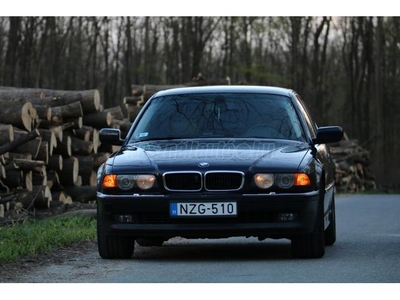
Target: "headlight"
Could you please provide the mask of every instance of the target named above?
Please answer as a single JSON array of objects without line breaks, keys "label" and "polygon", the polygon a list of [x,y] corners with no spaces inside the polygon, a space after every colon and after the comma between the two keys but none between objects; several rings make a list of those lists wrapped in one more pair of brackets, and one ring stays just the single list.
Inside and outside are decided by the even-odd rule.
[{"label": "headlight", "polygon": [[117,184],[120,189],[124,190],[128,190],[133,188],[135,184],[135,180],[136,176],[134,175],[118,175],[117,178]]},{"label": "headlight", "polygon": [[262,189],[266,189],[271,187],[274,183],[274,176],[275,175],[271,174],[258,173],[254,175],[254,181],[257,186]]},{"label": "headlight", "polygon": [[257,187],[264,189],[268,189],[274,185],[282,189],[288,189],[294,186],[307,186],[311,184],[310,178],[307,174],[303,173],[286,173],[280,174],[259,173],[255,174],[253,179]]},{"label": "headlight", "polygon": [[136,179],[136,183],[138,187],[144,190],[146,190],[152,188],[155,182],[155,176],[153,175],[138,175]]},{"label": "headlight", "polygon": [[283,189],[287,189],[293,186],[295,177],[294,174],[277,174],[276,177],[275,182],[278,187]]},{"label": "headlight", "polygon": [[155,175],[127,175],[129,174],[119,175],[109,174],[103,177],[103,187],[108,188],[119,188],[125,191],[130,190],[136,186],[137,187],[144,190],[147,190],[153,187],[156,181]]}]

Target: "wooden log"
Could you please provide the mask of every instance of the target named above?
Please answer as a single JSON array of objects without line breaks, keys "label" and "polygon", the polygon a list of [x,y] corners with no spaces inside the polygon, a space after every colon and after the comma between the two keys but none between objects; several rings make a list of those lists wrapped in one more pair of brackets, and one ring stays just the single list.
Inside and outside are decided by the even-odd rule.
[{"label": "wooden log", "polygon": [[97,176],[93,169],[93,157],[91,156],[83,156],[79,155],[81,156],[74,156],[78,158],[79,162],[79,175],[81,176],[82,184],[83,185],[88,185],[95,186],[97,182]]},{"label": "wooden log", "polygon": [[45,128],[49,129],[60,126],[65,129],[66,128],[81,128],[83,123],[82,121],[82,117],[74,118],[68,118],[64,119],[63,120],[61,116],[58,117],[62,119],[60,119],[53,122],[54,121],[48,121],[41,119],[39,119],[37,127],[41,128]]},{"label": "wooden log", "polygon": [[[2,179],[2,184],[9,189],[20,188],[22,185],[23,187],[23,172],[20,170],[17,169],[13,170],[8,170],[6,174],[6,177]],[[2,187],[0,184],[0,188]]]},{"label": "wooden log", "polygon": [[100,112],[89,114],[84,115],[83,120],[83,124],[89,126],[95,127],[95,128],[99,129],[107,127],[110,127],[111,122],[112,118],[110,112],[106,112],[102,111],[104,112]]},{"label": "wooden log", "polygon": [[33,186],[33,173],[34,172],[25,170],[26,171],[22,171],[22,177],[23,175],[22,181],[23,183],[21,187],[26,189],[30,191],[32,190]]},{"label": "wooden log", "polygon": [[41,119],[49,121],[51,120],[52,114],[50,107],[47,105],[36,105],[32,104],[36,110],[37,116],[40,120]]},{"label": "wooden log", "polygon": [[128,114],[128,119],[130,122],[134,122],[135,119],[139,113],[141,109],[142,108],[138,106],[128,105],[126,106]]},{"label": "wooden log", "polygon": [[[73,202],[71,197],[64,191],[55,191],[57,192],[52,192],[52,202],[56,201],[62,202],[60,203],[62,204],[72,204]],[[52,204],[54,203],[50,203]]]},{"label": "wooden log", "polygon": [[74,118],[66,118],[64,119],[65,123],[70,124],[72,124],[71,128],[82,128],[83,124],[83,117],[78,117]]},{"label": "wooden log", "polygon": [[47,170],[47,183],[46,185],[53,191],[56,187],[60,187],[60,183],[59,176],[57,172],[53,170]]},{"label": "wooden log", "polygon": [[109,158],[110,154],[109,152],[99,152],[101,153],[96,153],[91,155],[93,159],[93,169],[96,170]]},{"label": "wooden log", "polygon": [[85,185],[81,186],[77,186],[73,185],[75,186],[70,186],[66,187],[66,191],[68,195],[70,195],[73,201],[76,202],[82,202],[87,203],[87,202],[96,200],[96,193],[97,189],[96,186],[89,186]]},{"label": "wooden log", "polygon": [[72,155],[71,141],[71,137],[66,135],[63,135],[63,140],[57,144],[57,148],[54,149],[53,154],[53,155],[56,154],[62,155],[64,157],[68,157]]},{"label": "wooden log", "polygon": [[21,104],[17,103],[9,107],[4,107],[4,104],[0,112],[0,119],[3,124],[11,124],[17,127],[31,131],[32,129],[32,122],[31,111],[33,108],[31,102],[26,102]]},{"label": "wooden log", "polygon": [[45,168],[40,172],[36,171],[32,171],[32,183],[34,186],[37,185],[41,185],[46,186],[47,184],[48,179],[47,178],[47,172]]},{"label": "wooden log", "polygon": [[91,90],[78,91],[64,90],[37,89],[35,88],[18,88],[6,87],[3,89],[0,88],[0,99],[5,99],[9,101],[21,100],[22,99],[43,98],[42,104],[49,103],[46,101],[50,101],[53,106],[65,105],[73,102],[80,101],[84,112],[94,112],[99,110],[100,106],[100,95],[99,91],[95,89]]},{"label": "wooden log", "polygon": [[[63,137],[63,131],[65,128],[64,126],[68,124],[64,124],[60,126],[54,126],[49,128],[49,130],[53,132],[55,136],[58,141],[62,141]],[[72,123],[71,126],[72,128]]]},{"label": "wooden log", "polygon": [[47,170],[53,170],[57,172],[61,171],[63,166],[63,159],[62,155],[53,155],[49,157],[49,160],[47,164]]},{"label": "wooden log", "polygon": [[131,91],[133,96],[139,96],[143,94],[143,85],[138,85],[132,84],[131,87]]},{"label": "wooden log", "polygon": [[73,136],[71,136],[71,149],[72,155],[90,155],[92,152],[93,154],[93,142],[91,141],[85,141],[80,139]]},{"label": "wooden log", "polygon": [[38,89],[23,88],[11,87],[1,87],[0,90],[0,99],[3,100],[7,101],[24,100],[32,98],[39,98],[44,96],[44,92],[42,90]]},{"label": "wooden log", "polygon": [[14,140],[14,135],[13,126],[10,124],[0,124],[0,146],[9,143]]},{"label": "wooden log", "polygon": [[32,160],[21,159],[15,158],[13,161],[13,162],[19,169],[24,170],[34,170],[40,172],[44,171],[46,167],[46,165],[44,161]]},{"label": "wooden log", "polygon": [[79,160],[75,157],[71,156],[71,157],[64,158],[63,163],[63,169],[59,172],[60,184],[64,186],[73,185],[77,181],[79,173]]},{"label": "wooden log", "polygon": [[66,102],[71,101],[76,101],[77,97],[80,98],[81,105],[84,113],[90,113],[94,112],[99,111],[100,107],[100,95],[99,91],[95,89],[91,90],[79,91],[52,90],[44,89],[43,91],[46,96],[53,96],[58,97],[62,99]]},{"label": "wooden log", "polygon": [[47,141],[48,143],[49,150],[49,154],[52,155],[53,149],[57,147],[57,140],[56,135],[53,130],[49,129],[47,129],[39,128],[40,136],[42,137],[42,141]]},{"label": "wooden log", "polygon": [[30,210],[34,208],[49,208],[52,197],[50,189],[46,186],[38,185],[40,186],[34,186],[32,190],[33,191],[23,190],[25,189],[18,190],[16,191],[18,195],[18,201],[23,204],[22,205],[24,209]]},{"label": "wooden log", "polygon": [[78,138],[85,141],[90,141],[91,134],[93,130],[93,127],[84,125],[82,128],[76,129],[73,130],[73,134]]},{"label": "wooden log", "polygon": [[16,138],[11,142],[4,145],[0,146],[0,154],[7,153],[5,152],[10,152],[14,150],[21,145],[26,143],[40,136],[40,132],[36,129],[33,130],[22,135]]},{"label": "wooden log", "polygon": [[10,202],[15,202],[17,199],[17,194],[14,192],[10,192],[12,193],[1,193],[0,196],[0,204],[4,205]]},{"label": "wooden log", "polygon": [[15,159],[19,159],[32,160],[32,155],[28,153],[24,153],[8,152],[9,156],[8,161],[11,162]]},{"label": "wooden log", "polygon": [[127,104],[135,106],[137,106],[137,103],[141,101],[142,99],[142,97],[140,96],[135,96],[131,97],[124,97],[122,102],[123,104]]},{"label": "wooden log", "polygon": [[93,143],[93,153],[97,153],[98,151],[98,147],[99,147],[101,143],[100,144],[99,130],[95,128],[94,128],[92,132],[91,139]]},{"label": "wooden log", "polygon": [[0,166],[0,179],[2,178],[6,178],[6,171],[5,166],[1,165]]},{"label": "wooden log", "polygon": [[22,145],[15,148],[14,150],[15,152],[28,153],[32,155],[33,159],[37,159],[41,145],[42,139],[41,137],[38,137],[34,139],[29,141]]},{"label": "wooden log", "polygon": [[103,110],[103,112],[109,112],[111,114],[111,118],[114,119],[122,120],[124,117],[122,110],[120,106],[117,106],[109,108]]},{"label": "wooden log", "polygon": [[81,102],[78,101],[68,104],[51,108],[51,115],[55,114],[59,116],[63,119],[70,118],[75,118],[82,117],[83,115],[83,111],[82,107]]}]

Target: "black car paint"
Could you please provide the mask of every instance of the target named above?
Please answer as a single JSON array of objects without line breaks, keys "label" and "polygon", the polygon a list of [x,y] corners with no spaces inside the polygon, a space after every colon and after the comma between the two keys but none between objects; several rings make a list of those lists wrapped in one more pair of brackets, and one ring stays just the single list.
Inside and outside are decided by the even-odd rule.
[{"label": "black car paint", "polygon": [[[324,214],[330,213],[334,184],[334,165],[327,145],[323,144],[324,140],[329,141],[329,129],[322,130],[318,141],[318,128],[312,123],[308,114],[300,118],[307,141],[295,141],[244,139],[200,139],[145,141],[132,141],[132,132],[152,99],[150,99],[140,112],[129,131],[125,140],[119,139],[118,131],[107,129],[103,130],[102,141],[122,145],[121,149],[115,153],[98,169],[98,213],[106,225],[108,234],[113,235],[124,235],[140,238],[162,237],[167,239],[176,236],[195,238],[241,236],[288,238],[301,234],[307,234],[313,230],[320,196],[320,187],[324,188]],[[240,191],[209,192],[203,190],[199,192],[170,192],[163,187],[162,173],[183,170],[198,171],[203,174],[209,170],[227,171],[231,170],[242,171],[245,175],[245,184]],[[170,203],[174,201],[237,201],[238,215],[250,214],[259,211],[268,212],[268,222],[261,221],[251,222],[236,222],[227,218],[213,218],[203,219],[195,218],[185,221],[173,219],[168,215]],[[258,172],[278,173],[303,172],[310,175],[311,185],[305,188],[301,187],[287,192],[273,187],[267,191],[257,188],[252,182],[252,175]],[[207,87],[169,90],[157,93],[152,98],[174,94],[214,92],[271,93],[290,97],[295,104],[299,116],[303,116],[304,105],[293,91],[277,88],[255,87],[239,87]],[[101,182],[104,174],[155,174],[158,182],[153,188],[145,192],[138,190],[127,192],[102,187]],[[114,214],[144,214],[158,214],[160,219],[156,222],[127,224],[116,221]],[[296,212],[299,218],[291,222],[279,222],[276,218],[277,212]],[[206,161],[209,165],[206,169],[198,165]],[[267,145],[267,151],[260,143]],[[337,135],[340,130],[333,128]],[[324,228],[329,226],[327,221]]]}]

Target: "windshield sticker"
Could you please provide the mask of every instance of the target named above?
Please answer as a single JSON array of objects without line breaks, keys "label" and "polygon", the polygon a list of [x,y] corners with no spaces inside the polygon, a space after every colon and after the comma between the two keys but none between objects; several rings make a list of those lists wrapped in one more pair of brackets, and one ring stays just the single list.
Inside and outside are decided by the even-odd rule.
[{"label": "windshield sticker", "polygon": [[148,132],[145,132],[138,134],[138,138],[147,137],[148,136]]}]

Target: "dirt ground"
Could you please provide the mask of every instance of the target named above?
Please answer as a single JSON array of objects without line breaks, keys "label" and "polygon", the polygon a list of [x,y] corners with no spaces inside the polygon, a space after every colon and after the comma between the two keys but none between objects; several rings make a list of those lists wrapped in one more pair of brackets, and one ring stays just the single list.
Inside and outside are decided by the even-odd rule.
[{"label": "dirt ground", "polygon": [[[26,273],[43,266],[67,261],[79,254],[90,251],[97,250],[97,240],[89,240],[82,242],[73,244],[66,247],[58,248],[50,252],[24,257],[14,262],[8,263],[0,263],[0,283],[12,283],[15,278],[22,274]],[[78,214],[96,217],[96,206],[91,204],[75,203],[61,207],[56,210],[51,210],[35,211],[35,219],[41,220],[42,219],[71,214]]]}]

